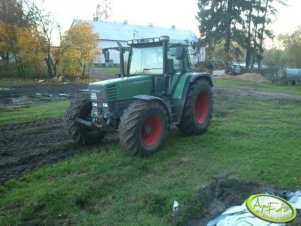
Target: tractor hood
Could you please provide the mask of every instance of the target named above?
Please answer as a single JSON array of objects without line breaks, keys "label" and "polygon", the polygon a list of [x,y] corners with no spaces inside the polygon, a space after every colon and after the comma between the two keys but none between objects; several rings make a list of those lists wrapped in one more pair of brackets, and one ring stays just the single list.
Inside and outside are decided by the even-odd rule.
[{"label": "tractor hood", "polygon": [[107,80],[93,83],[89,84],[89,90],[91,97],[92,101],[100,100],[107,103],[112,102],[125,100],[132,99],[132,97],[141,94],[150,94],[153,89],[153,83],[152,76],[146,75],[140,75],[138,76],[126,77]]}]

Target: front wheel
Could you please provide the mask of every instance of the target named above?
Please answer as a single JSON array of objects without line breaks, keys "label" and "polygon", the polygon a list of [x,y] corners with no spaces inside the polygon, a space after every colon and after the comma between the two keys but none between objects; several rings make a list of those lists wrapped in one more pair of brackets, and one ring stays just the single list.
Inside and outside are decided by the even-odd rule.
[{"label": "front wheel", "polygon": [[160,103],[154,102],[149,102],[137,100],[126,109],[120,121],[119,130],[119,134],[120,142],[123,147],[129,154],[133,155],[148,156],[153,154],[157,151],[164,141],[168,133],[169,125],[167,113],[164,107]]},{"label": "front wheel", "polygon": [[210,123],[212,116],[213,103],[211,87],[207,80],[202,79],[196,81],[190,86],[184,107],[180,124],[178,126],[181,132],[186,135],[196,135],[204,133],[207,129]]},{"label": "front wheel", "polygon": [[64,119],[65,123],[65,127],[67,134],[71,139],[74,143],[87,144],[92,144],[102,140],[104,136],[104,132],[99,129],[95,127],[90,128],[77,122],[76,123],[76,118],[87,119],[91,116],[92,103],[91,102],[88,95],[81,95],[72,100],[72,101],[66,111]]}]

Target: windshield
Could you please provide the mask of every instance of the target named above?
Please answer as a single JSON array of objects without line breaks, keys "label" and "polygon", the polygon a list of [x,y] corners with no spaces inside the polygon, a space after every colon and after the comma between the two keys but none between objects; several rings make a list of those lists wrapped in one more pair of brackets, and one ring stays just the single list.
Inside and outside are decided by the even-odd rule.
[{"label": "windshield", "polygon": [[160,47],[137,48],[132,48],[132,52],[130,69],[129,74],[163,74],[163,50],[162,46],[158,46]]}]

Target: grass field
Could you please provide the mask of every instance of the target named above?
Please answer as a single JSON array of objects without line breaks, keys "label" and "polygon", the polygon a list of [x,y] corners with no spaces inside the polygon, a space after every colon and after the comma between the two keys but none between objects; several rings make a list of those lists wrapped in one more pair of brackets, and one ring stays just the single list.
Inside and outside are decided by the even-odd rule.
[{"label": "grass field", "polygon": [[274,92],[292,94],[297,95],[301,95],[301,88],[300,86],[286,85],[288,86],[283,85],[279,85],[273,84],[269,82],[260,82],[252,81],[254,82],[248,81],[233,80],[215,79],[214,77],[214,85],[217,87],[231,88],[248,89],[261,91]]},{"label": "grass field", "polygon": [[14,111],[0,112],[0,125],[10,124],[15,123],[20,123],[28,121],[36,120],[46,118],[57,118],[62,116],[68,104],[68,101],[61,101],[57,102],[53,102],[45,104],[42,104],[30,107],[19,107],[14,109]]},{"label": "grass field", "polygon": [[[301,182],[300,165],[301,154],[300,150],[301,138],[301,104],[288,101],[266,100],[255,100],[250,97],[216,97],[212,123],[208,131],[201,136],[191,137],[184,137],[176,130],[172,131],[161,151],[149,158],[132,157],[127,155],[117,143],[98,148],[67,160],[41,168],[21,178],[11,180],[0,186],[0,224],[7,225],[147,225],[172,225],[171,216],[173,201],[176,200],[184,207],[188,205],[199,188],[209,182],[214,175],[229,174],[244,180],[260,181],[285,189],[300,189]],[[247,88],[268,91],[291,93],[301,95],[300,88],[278,87],[271,85],[244,82],[216,81],[216,87]],[[41,108],[51,107],[51,104],[45,104],[40,107],[27,108],[11,115],[18,114],[28,111],[33,119],[38,115]],[[62,102],[59,106],[54,108],[53,117],[58,117],[63,114],[66,103]],[[0,122],[4,117],[10,121],[9,114],[0,113]],[[199,206],[192,210],[191,215],[197,214],[201,207]],[[185,222],[189,216],[183,216],[180,222]]]}]

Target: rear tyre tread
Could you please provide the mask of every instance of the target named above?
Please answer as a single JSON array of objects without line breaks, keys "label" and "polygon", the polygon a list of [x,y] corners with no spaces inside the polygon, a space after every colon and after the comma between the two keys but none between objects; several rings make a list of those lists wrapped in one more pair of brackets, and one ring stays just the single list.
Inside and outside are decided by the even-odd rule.
[{"label": "rear tyre tread", "polygon": [[[185,135],[191,136],[192,135],[199,135],[207,131],[207,129],[211,121],[212,117],[213,103],[212,92],[211,87],[207,80],[203,79],[201,79],[194,82],[189,89],[184,108],[180,124],[178,124],[178,127],[181,132]],[[203,124],[198,124],[200,123],[196,122],[195,115],[195,110],[194,112],[196,98],[197,96],[201,91],[207,92],[206,93],[209,99],[209,106],[207,118]]]}]

